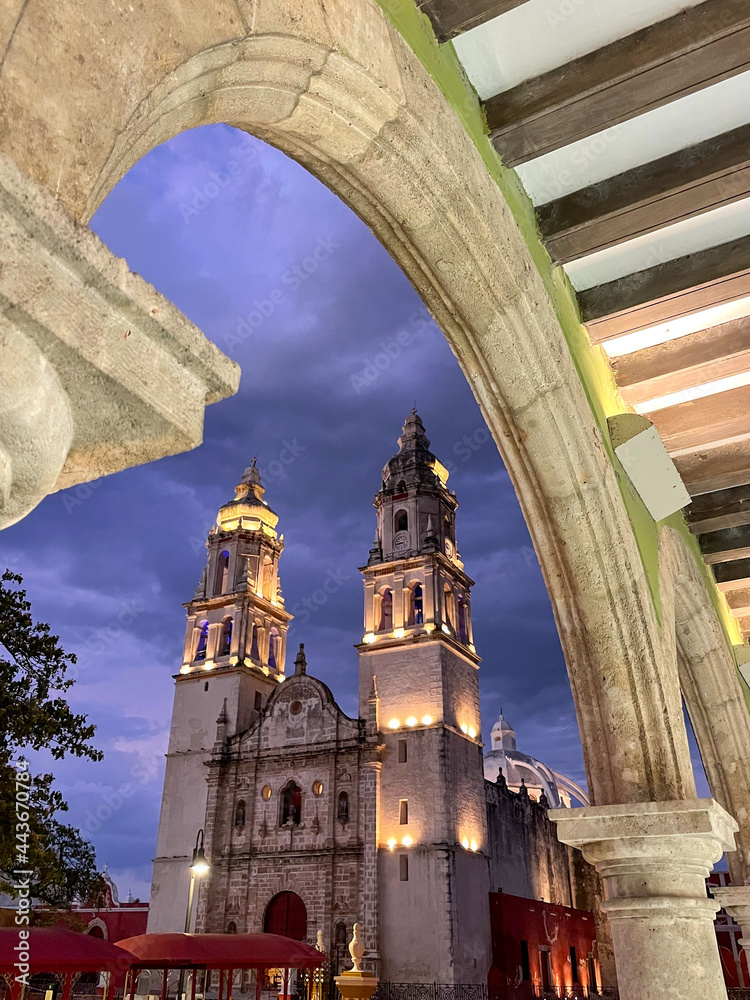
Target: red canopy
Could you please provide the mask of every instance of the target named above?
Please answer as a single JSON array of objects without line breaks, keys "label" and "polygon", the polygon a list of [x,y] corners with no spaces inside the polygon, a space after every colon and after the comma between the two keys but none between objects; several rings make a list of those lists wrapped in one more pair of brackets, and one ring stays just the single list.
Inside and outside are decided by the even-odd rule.
[{"label": "red canopy", "polygon": [[16,948],[20,944],[28,944],[28,963],[32,974],[36,972],[126,972],[133,963],[133,956],[121,947],[93,936],[59,927],[30,927],[27,938],[21,938],[19,928],[0,928],[0,973],[19,974],[15,963],[20,961],[21,952]]},{"label": "red canopy", "polygon": [[135,956],[131,962],[135,968],[163,969],[172,968],[205,968],[213,970],[225,969],[310,968],[318,967],[327,961],[327,956],[306,943],[279,935],[262,933],[242,934],[211,933],[206,934],[166,933],[153,933],[127,938],[117,944]]}]

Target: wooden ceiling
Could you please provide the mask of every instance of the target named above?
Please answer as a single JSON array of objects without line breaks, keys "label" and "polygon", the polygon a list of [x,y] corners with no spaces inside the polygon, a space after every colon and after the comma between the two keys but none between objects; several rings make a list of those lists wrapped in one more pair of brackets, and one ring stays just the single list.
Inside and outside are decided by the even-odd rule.
[{"label": "wooden ceiling", "polygon": [[[605,0],[559,0],[417,0],[442,43],[454,38],[459,57],[484,100],[491,140],[506,165],[517,168],[534,201],[540,234],[553,260],[568,270],[590,338],[608,352],[624,399],[655,423],[693,499],[686,516],[745,636],[750,636],[750,113],[725,131],[712,129],[713,108],[721,123],[729,79],[750,95],[750,0],[685,1],[681,10],[663,0],[654,14],[642,14],[643,26],[601,45],[586,47],[587,18],[610,17]],[[509,51],[529,51],[529,73],[491,93],[493,47],[512,45],[496,58],[501,78]],[[560,197],[545,196],[575,157],[588,154],[580,141],[594,136],[611,145],[606,157],[556,184]],[[535,70],[534,42],[548,32],[553,63],[558,40],[549,32],[555,17],[571,20],[568,36],[560,35],[560,64]],[[639,121],[676,134],[666,155],[652,156]],[[573,58],[565,59],[565,37],[572,38]],[[701,114],[688,102],[702,92]],[[655,119],[656,108],[672,116]],[[540,183],[546,169],[553,182]]]}]

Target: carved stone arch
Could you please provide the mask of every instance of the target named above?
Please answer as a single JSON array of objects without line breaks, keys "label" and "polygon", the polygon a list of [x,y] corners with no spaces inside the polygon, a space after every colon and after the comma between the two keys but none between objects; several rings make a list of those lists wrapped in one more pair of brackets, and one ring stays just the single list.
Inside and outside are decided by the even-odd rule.
[{"label": "carved stone arch", "polygon": [[97,930],[101,932],[101,937],[105,940],[109,940],[109,934],[107,926],[105,922],[99,918],[93,918],[87,925],[85,931],[86,934],[91,934]]},{"label": "carved stone arch", "polygon": [[662,530],[660,542],[660,567],[662,579],[662,607],[665,632],[673,622],[674,650],[681,688],[713,797],[738,821],[737,850],[727,855],[733,882],[740,884],[750,881],[750,719],[731,649],[695,558],[680,535],[672,528]]},{"label": "carved stone arch", "polygon": [[[681,715],[674,710],[673,676],[662,677],[657,621],[640,556],[602,435],[605,413],[594,416],[546,287],[487,160],[492,151],[477,149],[452,105],[381,8],[370,0],[254,0],[251,19],[225,18],[218,6],[176,24],[167,58],[156,43],[174,19],[166,0],[156,0],[128,18],[82,22],[73,0],[28,0],[14,32],[0,85],[0,96],[14,113],[14,127],[5,130],[0,142],[22,172],[54,192],[73,217],[86,222],[122,175],[148,151],[183,130],[218,121],[234,125],[278,146],[330,187],[369,225],[413,284],[444,333],[472,387],[516,489],[545,577],[566,657],[582,738],[592,801],[597,804],[676,799],[690,795],[689,756]],[[77,38],[77,46],[38,46],[38,23],[53,19],[58,35]],[[52,103],[43,99],[42,80],[63,80]],[[480,114],[467,93],[463,116]],[[77,54],[91,48],[97,57],[77,62]],[[584,369],[590,360],[581,346]]]}]

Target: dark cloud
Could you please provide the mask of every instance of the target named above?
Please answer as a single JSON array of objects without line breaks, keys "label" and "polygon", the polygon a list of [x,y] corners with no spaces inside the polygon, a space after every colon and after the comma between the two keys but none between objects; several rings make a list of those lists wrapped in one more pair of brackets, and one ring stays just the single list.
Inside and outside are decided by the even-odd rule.
[{"label": "dark cloud", "polygon": [[[149,154],[124,178],[96,215],[92,225],[112,250],[168,297],[243,367],[239,394],[207,410],[204,444],[197,450],[50,497],[24,521],[3,534],[5,562],[23,573],[38,616],[50,621],[67,648],[79,653],[78,683],[71,700],[97,723],[106,758],[100,766],[72,760],[55,766],[72,812],[126,889],[146,891],[154,847],[174,674],[181,656],[184,625],[182,602],[190,598],[201,573],[206,532],[253,454],[266,473],[267,499],[280,515],[287,547],[281,562],[282,585],[289,609],[320,586],[329,570],[348,575],[344,583],[304,626],[292,624],[291,642],[305,641],[310,670],[330,684],[346,712],[356,712],[356,643],[362,632],[362,589],[357,567],[364,562],[375,530],[372,504],[383,464],[394,452],[403,419],[416,401],[437,455],[450,467],[459,502],[458,540],[468,573],[476,580],[473,603],[486,737],[501,705],[516,727],[521,748],[582,781],[581,750],[564,664],[543,580],[511,485],[458,363],[403,274],[365,226],[339,199],[283,154],[226,126],[189,131]],[[296,456],[288,466],[278,460],[290,444]]]}]

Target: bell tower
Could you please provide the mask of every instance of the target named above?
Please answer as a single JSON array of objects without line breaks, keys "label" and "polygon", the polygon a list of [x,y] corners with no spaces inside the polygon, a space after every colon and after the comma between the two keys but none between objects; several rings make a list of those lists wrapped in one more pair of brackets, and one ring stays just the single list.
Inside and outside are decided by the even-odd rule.
[{"label": "bell tower", "polygon": [[359,715],[366,718],[369,693],[378,686],[380,738],[383,744],[378,845],[380,954],[383,958],[382,978],[398,982],[480,983],[486,981],[490,955],[486,813],[479,705],[478,665],[471,624],[471,580],[465,572],[456,544],[455,523],[457,499],[447,488],[448,471],[433,454],[420,416],[412,409],[398,438],[399,451],[383,468],[381,488],[374,499],[378,526],[367,564],[361,568],[364,582],[364,635],[359,650]]},{"label": "bell tower", "polygon": [[189,883],[188,866],[198,830],[204,826],[207,796],[207,766],[215,738],[217,717],[222,716],[228,736],[246,730],[261,711],[269,694],[285,677],[287,628],[292,616],[285,610],[277,568],[284,541],[277,533],[278,516],[266,502],[260,476],[254,459],[235,488],[235,498],[222,505],[207,540],[207,561],[194,596],[185,606],[188,615],[181,667],[175,678],[175,691],[148,922],[148,932],[183,931]]}]

